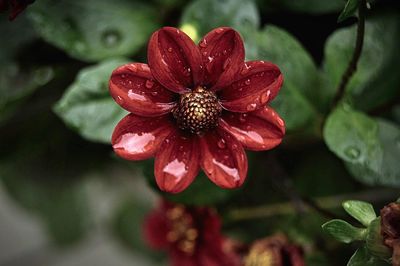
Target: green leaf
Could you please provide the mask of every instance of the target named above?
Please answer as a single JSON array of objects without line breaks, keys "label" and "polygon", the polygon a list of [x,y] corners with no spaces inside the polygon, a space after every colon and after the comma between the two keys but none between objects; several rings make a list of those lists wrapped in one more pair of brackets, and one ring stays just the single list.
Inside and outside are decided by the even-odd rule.
[{"label": "green leaf", "polygon": [[392,252],[388,247],[383,244],[383,238],[381,234],[381,221],[380,217],[378,217],[371,222],[368,228],[367,236],[366,237],[366,246],[371,254],[378,257],[383,259],[387,259],[391,257],[392,253]]},{"label": "green leaf", "polygon": [[372,185],[382,185],[396,187],[400,187],[400,166],[398,163],[398,158],[400,158],[400,130],[399,126],[387,121],[378,118],[375,122],[378,128],[378,134],[373,141],[375,142],[379,142],[381,147],[382,152],[380,155],[380,159],[377,159],[378,164],[362,166],[362,165],[346,164],[347,167],[353,176],[357,178],[361,182]]},{"label": "green leaf", "polygon": [[338,219],[334,219],[322,225],[323,230],[330,234],[331,235],[337,240],[341,242],[348,243],[358,240],[364,240],[366,235],[367,230],[365,229],[355,227],[351,225],[345,221]]},{"label": "green leaf", "polygon": [[325,141],[329,149],[345,162],[368,169],[378,169],[382,163],[382,156],[383,152],[378,137],[378,123],[364,114],[353,110],[348,105],[341,105],[334,110],[328,117],[324,127],[323,133]]},{"label": "green leaf", "polygon": [[[400,77],[397,73],[397,68],[400,51],[397,44],[400,40],[400,20],[398,14],[389,13],[385,13],[367,20],[365,30],[364,43],[361,56],[357,66],[357,70],[350,80],[346,88],[346,97],[350,97],[354,103],[357,109],[365,110],[369,110],[381,105],[390,100],[399,93]],[[356,34],[356,25],[348,28],[338,30],[331,35],[326,42],[323,66],[324,74],[324,86],[320,89],[327,92],[325,102],[330,102],[333,98],[336,89],[347,66],[351,59],[354,49]]]},{"label": "green leaf", "polygon": [[368,227],[372,220],[376,219],[376,215],[372,205],[369,203],[361,201],[353,200],[349,200],[344,202],[343,202],[342,206],[346,211],[349,214],[360,222],[365,226]]},{"label": "green leaf", "polygon": [[222,0],[218,1],[212,0],[195,0],[185,8],[181,20],[181,25],[189,24],[196,28],[200,37],[204,35],[211,30],[220,26],[229,26],[234,28],[244,35],[250,29],[255,29],[259,26],[260,20],[256,6],[252,0]]},{"label": "green leaf", "polygon": [[348,263],[347,266],[386,266],[390,265],[390,264],[378,258],[377,258],[370,254],[365,246],[361,247],[353,254]]},{"label": "green leaf", "polygon": [[279,66],[283,74],[285,81],[283,86],[278,96],[272,103],[272,105],[284,119],[288,130],[292,130],[300,128],[316,120],[316,111],[311,102],[317,102],[315,98],[315,89],[318,83],[318,73],[315,65],[310,56],[298,41],[291,35],[285,31],[275,26],[270,25],[258,34],[256,42],[257,53],[254,57],[248,58],[252,60],[265,60],[270,61]]},{"label": "green leaf", "polygon": [[25,99],[30,95],[38,88],[44,85],[52,79],[53,75],[53,68],[46,66],[31,66],[29,64],[18,62],[17,58],[19,53],[29,44],[36,39],[36,35],[30,26],[28,20],[23,16],[20,17],[11,24],[4,16],[0,16],[0,34],[2,38],[0,45],[0,123],[4,121],[11,116],[16,109],[21,106]]},{"label": "green leaf", "polygon": [[68,125],[88,140],[105,143],[109,143],[113,129],[116,125],[127,113],[124,109],[117,105],[109,94],[108,87],[108,81],[112,71],[117,67],[128,62],[126,59],[113,59],[102,62],[97,65],[82,69],[73,84],[67,90],[60,101],[55,105],[54,110],[64,121]]},{"label": "green leaf", "polygon": [[341,22],[354,15],[359,5],[359,0],[347,0],[347,1],[343,10],[339,16],[338,18],[338,22]]},{"label": "green leaf", "polygon": [[113,1],[101,0],[88,0],[84,1],[74,0],[62,0],[58,1],[46,0],[40,0],[29,8],[30,15],[35,27],[41,36],[48,42],[67,52],[70,56],[86,61],[99,61],[103,59],[118,56],[130,55],[136,52],[145,45],[151,33],[159,26],[157,22],[159,17],[158,11],[150,7],[148,4],[133,0],[117,0]]}]

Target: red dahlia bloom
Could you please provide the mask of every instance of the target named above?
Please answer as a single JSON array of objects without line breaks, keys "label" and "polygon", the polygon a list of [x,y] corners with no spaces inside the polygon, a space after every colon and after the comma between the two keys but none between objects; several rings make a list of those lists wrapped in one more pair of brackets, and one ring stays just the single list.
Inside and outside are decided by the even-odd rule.
[{"label": "red dahlia bloom", "polygon": [[14,20],[28,5],[33,3],[36,0],[0,0],[0,12],[6,11],[6,10],[10,9],[11,11],[11,13],[9,17],[9,20]]},{"label": "red dahlia bloom", "polygon": [[198,46],[184,33],[176,28],[165,27],[153,33],[148,45],[148,64],[136,63],[121,66],[112,73],[109,84],[111,94],[116,102],[131,113],[121,120],[116,127],[112,136],[112,145],[118,155],[129,160],[140,160],[155,156],[155,175],[158,186],[164,191],[178,193],[190,185],[201,167],[213,183],[224,188],[235,188],[241,186],[246,177],[248,165],[244,148],[251,150],[269,150],[280,143],[285,132],[284,122],[272,108],[266,106],[277,94],[283,82],[283,78],[278,67],[270,62],[258,61],[244,61],[244,47],[241,37],[235,30],[225,27],[214,29],[201,40]]},{"label": "red dahlia bloom", "polygon": [[163,202],[160,208],[151,213],[145,221],[144,228],[145,238],[149,244],[156,249],[163,249],[168,251],[170,257],[171,265],[178,266],[231,266],[240,265],[240,259],[236,254],[231,253],[224,249],[224,243],[225,239],[221,234],[221,224],[220,219],[214,211],[208,208],[191,208],[180,205],[175,205],[167,202]]}]

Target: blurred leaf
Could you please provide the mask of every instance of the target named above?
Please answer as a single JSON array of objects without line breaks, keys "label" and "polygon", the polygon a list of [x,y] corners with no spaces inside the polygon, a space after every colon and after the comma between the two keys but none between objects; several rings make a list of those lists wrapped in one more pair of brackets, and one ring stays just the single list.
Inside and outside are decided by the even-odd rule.
[{"label": "blurred leaf", "polygon": [[376,215],[372,205],[369,203],[361,201],[353,200],[349,200],[342,203],[343,207],[346,211],[349,214],[364,225],[364,226],[368,227],[372,220],[376,219]]},{"label": "blurred leaf", "polygon": [[68,125],[79,133],[88,140],[106,143],[110,142],[112,132],[117,123],[128,113],[114,102],[108,91],[108,81],[112,71],[117,67],[128,62],[126,59],[113,59],[102,62],[97,65],[82,69],[73,84],[67,90],[60,101],[55,105],[54,110],[64,121]]},{"label": "blurred leaf", "polygon": [[7,119],[23,102],[24,99],[32,93],[39,87],[47,83],[53,76],[53,70],[49,67],[37,66],[33,67],[16,61],[19,52],[29,44],[36,39],[36,35],[29,25],[29,23],[24,16],[19,17],[11,24],[4,16],[0,16],[0,34],[2,38],[0,45],[0,123]]},{"label": "blurred leaf", "polygon": [[334,219],[322,225],[323,230],[324,230],[331,235],[337,240],[341,242],[348,243],[358,240],[364,240],[366,235],[367,229],[357,228],[351,225],[345,221],[337,219]]},{"label": "blurred leaf", "polygon": [[198,35],[202,36],[217,27],[224,26],[229,26],[234,28],[244,35],[250,29],[254,29],[258,28],[260,21],[259,15],[256,6],[252,0],[195,0],[185,8],[181,20],[181,24],[188,24],[194,26],[198,31]]},{"label": "blurred leaf", "polygon": [[357,9],[359,4],[359,0],[347,0],[347,1],[343,10],[339,16],[338,18],[338,22],[341,22],[354,15]]},{"label": "blurred leaf", "polygon": [[378,257],[383,259],[387,259],[391,257],[392,253],[391,249],[390,249],[386,246],[383,243],[383,238],[381,234],[381,222],[380,217],[378,217],[371,222],[369,228],[368,226],[368,231],[366,239],[366,246],[371,254]]},{"label": "blurred leaf", "polygon": [[144,164],[144,175],[151,186],[164,197],[173,202],[180,203],[185,205],[206,206],[211,206],[227,200],[240,190],[238,189],[235,190],[223,189],[219,187],[210,181],[206,175],[201,171],[199,173],[192,184],[185,190],[177,194],[165,193],[160,191],[155,181],[154,172],[154,165],[152,160],[147,160]]},{"label": "blurred leaf", "polygon": [[357,250],[350,259],[347,265],[348,266],[386,266],[390,265],[390,264],[371,255],[365,247],[364,246],[357,249]]},{"label": "blurred leaf", "polygon": [[[400,22],[399,15],[395,15],[389,13],[379,16],[373,17],[366,22],[365,31],[364,44],[361,56],[357,66],[357,70],[351,79],[347,87],[347,93],[353,100],[357,109],[365,110],[369,110],[378,106],[386,102],[399,93],[400,77],[397,72],[398,59],[400,55],[400,51],[397,44],[400,40]],[[327,92],[324,101],[329,103],[332,99],[336,89],[353,53],[356,34],[356,26],[338,30],[328,38],[325,48],[325,55],[323,64],[325,83],[322,89]]]},{"label": "blurred leaf", "polygon": [[346,162],[350,163],[372,171],[379,169],[382,163],[382,156],[383,152],[378,137],[378,125],[374,120],[362,113],[354,111],[347,105],[343,105],[336,108],[328,117],[324,127],[323,133],[325,141],[329,149],[333,152],[340,158]]},{"label": "blurred leaf", "polygon": [[275,26],[270,25],[266,27],[258,36],[256,43],[257,49],[257,55],[250,60],[265,60],[270,61],[279,66],[283,74],[285,81],[283,86],[277,98],[272,102],[272,106],[281,114],[285,121],[288,130],[293,130],[304,126],[315,120],[316,116],[316,111],[311,103],[315,102],[315,90],[318,80],[318,73],[315,65],[309,54],[295,38],[285,31]]},{"label": "blurred leaf", "polygon": [[71,182],[61,178],[54,171],[50,170],[43,165],[39,166],[33,161],[22,156],[18,159],[13,158],[8,160],[0,161],[0,178],[10,194],[16,200],[24,207],[36,213],[42,218],[51,237],[58,245],[67,245],[72,244],[80,240],[87,233],[89,222],[89,215],[85,188],[81,183]]},{"label": "blurred leaf", "polygon": [[144,238],[143,229],[143,223],[146,216],[149,212],[150,208],[133,200],[130,200],[123,203],[116,211],[115,216],[113,220],[113,228],[114,232],[119,240],[129,248],[130,250],[146,254],[150,258],[154,260],[159,260],[163,257],[159,255],[159,252],[155,252],[147,246]]},{"label": "blurred leaf", "polygon": [[145,45],[151,33],[159,26],[157,22],[159,17],[157,10],[153,9],[147,4],[139,1],[131,0],[117,0],[113,1],[101,0],[89,0],[85,1],[73,0],[62,0],[58,1],[46,0],[40,0],[29,8],[29,13],[39,34],[48,42],[67,52],[71,56],[77,59],[87,61],[99,61],[103,59],[118,56],[130,55],[136,52]]},{"label": "blurred leaf", "polygon": [[347,167],[353,176],[362,182],[371,185],[382,185],[396,187],[400,187],[400,166],[398,163],[398,158],[400,158],[400,130],[399,126],[385,120],[377,119],[375,123],[378,129],[378,136],[374,136],[374,142],[376,141],[380,143],[381,149],[380,157],[376,159],[377,164],[369,165],[351,164],[347,164]]}]

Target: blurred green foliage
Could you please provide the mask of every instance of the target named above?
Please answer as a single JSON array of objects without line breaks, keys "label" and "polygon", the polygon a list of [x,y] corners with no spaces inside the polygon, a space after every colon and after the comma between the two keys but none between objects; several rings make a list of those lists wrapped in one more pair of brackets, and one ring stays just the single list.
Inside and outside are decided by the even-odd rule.
[{"label": "blurred green foliage", "polygon": [[[95,171],[101,183],[117,177],[103,169],[114,164],[132,174],[128,179],[144,178],[157,195],[178,203],[216,207],[222,215],[225,233],[247,242],[278,232],[283,232],[306,249],[307,265],[343,265],[351,258],[348,265],[388,265],[375,256],[381,252],[374,247],[377,221],[362,215],[393,199],[373,194],[378,187],[400,188],[400,106],[400,77],[398,73],[400,27],[399,10],[386,3],[374,3],[367,17],[364,46],[357,70],[348,85],[343,99],[336,108],[332,108],[332,101],[339,83],[353,53],[356,28],[354,24],[355,1],[336,0],[332,1],[308,0],[215,0],[168,0],[66,1],[38,0],[11,24],[4,15],[0,16],[0,137],[0,178],[8,194],[21,206],[42,219],[52,241],[62,245],[77,243],[90,232],[94,223],[93,208],[88,199],[87,174]],[[136,163],[122,162],[114,157],[109,142],[113,128],[127,112],[118,106],[108,93],[108,79],[113,69],[127,62],[145,62],[147,41],[153,31],[162,26],[189,27],[198,39],[217,26],[230,26],[239,31],[245,40],[246,59],[271,61],[281,68],[285,79],[282,91],[271,104],[286,121],[287,135],[281,146],[270,152],[249,153],[249,176],[244,186],[237,190],[223,190],[216,186],[202,173],[186,191],[177,195],[168,195],[159,191],[155,184],[152,160]],[[322,232],[320,225],[327,222],[327,218],[313,210],[303,210],[298,204],[299,197],[323,199],[345,195],[354,195],[368,189],[375,200],[367,207],[353,202],[344,209],[369,229],[358,229],[346,221],[331,223],[328,229],[344,242],[366,238],[368,248],[361,247],[354,253],[354,248],[340,245]],[[140,224],[151,206],[133,198],[120,195],[124,200],[118,202],[108,224],[110,232],[129,249],[138,251],[151,258],[160,259],[143,244]],[[230,214],[232,210],[248,209],[263,205],[267,210],[262,217],[234,220]],[[343,215],[338,202],[329,201],[328,209],[336,215]],[[316,20],[314,28],[303,28],[302,20]],[[335,24],[341,11],[344,22]],[[325,43],[317,48],[309,43]],[[325,35],[318,35],[317,28],[321,28]],[[333,258],[331,254],[344,254]]]}]

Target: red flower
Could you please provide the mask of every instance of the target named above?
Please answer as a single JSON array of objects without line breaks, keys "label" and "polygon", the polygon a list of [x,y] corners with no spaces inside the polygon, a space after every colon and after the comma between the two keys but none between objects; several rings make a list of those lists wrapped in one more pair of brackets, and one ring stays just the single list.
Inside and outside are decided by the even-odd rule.
[{"label": "red flower", "polygon": [[171,265],[178,266],[231,266],[240,265],[240,259],[235,253],[230,253],[224,249],[224,243],[225,239],[221,234],[221,225],[220,220],[216,213],[208,208],[190,208],[165,202],[163,202],[160,208],[151,213],[145,221],[144,228],[145,238],[151,247],[158,249],[163,249],[168,251],[170,257]]},{"label": "red flower", "polygon": [[400,203],[394,202],[387,205],[380,211],[381,219],[381,234],[383,238],[384,244],[393,250],[392,261],[392,266],[400,266]]},{"label": "red flower", "polygon": [[142,160],[155,155],[155,175],[158,186],[164,191],[178,193],[190,185],[201,167],[213,183],[224,188],[235,188],[241,186],[246,178],[248,165],[244,148],[251,150],[269,150],[280,143],[285,132],[284,122],[272,108],[266,106],[277,94],[283,82],[283,78],[278,67],[270,62],[258,61],[244,62],[244,47],[241,37],[235,30],[225,27],[214,29],[201,40],[198,46],[184,33],[176,28],[165,27],[153,33],[148,45],[148,65],[139,63],[128,64],[118,68],[113,72],[109,82],[110,92],[115,101],[131,113],[119,122],[114,131],[111,144],[118,155],[129,160]]},{"label": "red flower", "polygon": [[7,9],[11,9],[11,13],[9,17],[9,20],[14,20],[28,5],[33,3],[36,0],[0,0],[0,12],[3,12],[9,10]]},{"label": "red flower", "polygon": [[278,234],[274,236],[255,241],[250,247],[247,256],[244,257],[244,266],[250,266],[254,265],[263,266],[304,266],[305,264],[303,253],[301,248],[297,246],[290,243],[287,238],[283,235]]}]

